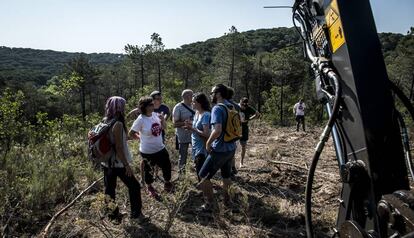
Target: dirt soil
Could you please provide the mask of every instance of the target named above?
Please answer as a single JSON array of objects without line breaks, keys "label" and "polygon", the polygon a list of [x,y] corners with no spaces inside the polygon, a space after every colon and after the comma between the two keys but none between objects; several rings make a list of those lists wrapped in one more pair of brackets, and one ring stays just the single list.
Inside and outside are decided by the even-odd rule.
[{"label": "dirt soil", "polygon": [[[149,197],[145,188],[141,189],[143,204],[143,213],[152,220],[148,224],[136,224],[129,219],[129,205],[127,188],[118,180],[117,204],[124,215],[117,220],[109,220],[107,214],[108,208],[104,204],[102,183],[93,191],[80,200],[54,223],[49,234],[52,237],[305,237],[304,194],[308,167],[323,128],[310,128],[305,132],[297,132],[292,128],[273,128],[260,121],[254,121],[251,126],[249,143],[245,163],[236,176],[231,190],[234,202],[233,209],[223,205],[223,194],[221,188],[221,179],[219,174],[213,179],[215,196],[218,203],[218,209],[212,213],[204,213],[195,211],[203,202],[202,194],[196,187],[197,180],[193,169],[189,168],[186,177],[178,179],[175,170],[174,174],[176,190],[174,194],[162,193],[163,201],[157,201]],[[318,237],[330,237],[333,233],[340,194],[340,184],[335,153],[330,139],[322,154],[317,170],[313,193],[313,222]],[[176,170],[178,156],[171,139],[168,144],[173,167]],[[160,192],[163,182],[159,179],[154,183]],[[236,153],[237,168],[239,167],[240,147]],[[131,145],[132,150],[136,153],[137,145]],[[138,158],[134,170],[138,171]]]}]

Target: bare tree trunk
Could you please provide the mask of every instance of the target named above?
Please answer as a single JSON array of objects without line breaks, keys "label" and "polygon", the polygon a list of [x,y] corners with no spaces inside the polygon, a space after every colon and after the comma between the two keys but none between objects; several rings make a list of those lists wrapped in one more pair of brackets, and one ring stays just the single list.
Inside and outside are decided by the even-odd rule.
[{"label": "bare tree trunk", "polygon": [[280,122],[281,126],[284,126],[283,119],[283,96],[284,98],[283,88],[284,84],[283,86],[284,81],[283,80],[283,76],[281,79],[281,86],[280,101]]},{"label": "bare tree trunk", "polygon": [[249,98],[249,91],[248,84],[249,80],[248,82],[248,78],[246,75],[245,79],[245,83],[246,97]]},{"label": "bare tree trunk", "polygon": [[142,55],[141,54],[141,59],[140,63],[141,67],[141,87],[143,90],[144,86],[144,60]]},{"label": "bare tree trunk", "polygon": [[258,100],[258,104],[257,108],[260,113],[261,109],[261,97],[260,93],[261,93],[262,75],[262,59],[260,56],[259,65],[259,70],[258,87],[258,94],[257,96]]},{"label": "bare tree trunk", "polygon": [[414,73],[412,76],[412,81],[410,91],[410,98],[409,96],[410,101],[412,101],[414,96]]},{"label": "bare tree trunk", "polygon": [[86,108],[85,101],[86,101],[85,98],[85,88],[83,85],[80,92],[81,107],[82,115],[82,119],[85,120],[86,116],[86,110],[85,106]]},{"label": "bare tree trunk", "polygon": [[234,43],[234,39],[233,41],[232,56],[231,66],[230,75],[230,87],[233,87],[234,71],[235,54]]},{"label": "bare tree trunk", "polygon": [[188,68],[185,73],[185,75],[184,88],[187,89],[188,87],[188,83],[189,75]]},{"label": "bare tree trunk", "polygon": [[158,88],[159,90],[157,91],[161,92],[162,91],[161,88],[162,88],[161,81],[161,71],[160,66],[161,68],[160,64],[160,60],[158,59],[157,59],[158,75]]}]

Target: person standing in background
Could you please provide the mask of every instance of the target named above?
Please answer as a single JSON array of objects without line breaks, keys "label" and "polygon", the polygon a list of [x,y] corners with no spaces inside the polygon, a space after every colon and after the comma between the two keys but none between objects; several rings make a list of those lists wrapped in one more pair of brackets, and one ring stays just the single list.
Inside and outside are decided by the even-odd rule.
[{"label": "person standing in background", "polygon": [[[163,113],[165,120],[167,122],[171,115],[169,107],[167,105],[163,104],[161,92],[157,91],[153,91],[150,95],[150,97],[152,97],[154,105],[154,112],[158,113],[159,114]],[[164,144],[165,142],[165,129],[162,130],[162,136]]]},{"label": "person standing in background", "polygon": [[300,99],[298,103],[295,104],[293,108],[293,112],[295,115],[297,124],[296,127],[296,131],[299,131],[300,124],[302,124],[303,131],[305,131],[305,112],[306,106],[302,99]]},{"label": "person standing in background", "polygon": [[[241,112],[240,106],[236,103],[233,101],[233,97],[235,92],[233,88],[231,87],[227,87],[227,95],[225,99],[232,105],[234,109],[238,111],[241,117],[240,111]],[[236,174],[238,173],[238,171],[235,164],[235,157],[233,157],[232,162],[232,169],[231,176],[232,174],[232,179],[234,179]],[[237,145],[236,146],[237,148]]]},{"label": "person standing in background", "polygon": [[246,151],[247,142],[249,138],[249,130],[248,123],[249,121],[254,119],[260,117],[260,113],[248,104],[248,99],[247,97],[243,97],[240,101],[240,110],[242,126],[242,137],[240,140],[240,144],[242,148],[241,152],[241,156],[240,167],[244,166],[243,165],[244,160]]}]

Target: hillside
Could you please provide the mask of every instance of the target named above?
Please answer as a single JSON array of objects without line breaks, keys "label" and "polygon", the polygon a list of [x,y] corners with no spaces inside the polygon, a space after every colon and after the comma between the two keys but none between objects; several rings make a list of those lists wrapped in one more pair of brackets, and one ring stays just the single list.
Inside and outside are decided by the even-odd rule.
[{"label": "hillside", "polygon": [[[77,53],[61,52],[49,50],[38,50],[26,48],[12,48],[1,46],[0,49],[0,82],[4,80],[11,81],[31,81],[38,85],[45,85],[47,80],[49,80],[52,76],[60,74],[64,67],[68,62],[84,53]],[[101,65],[112,65],[121,62],[125,56],[121,54],[99,53],[88,54],[91,63],[98,66]]]},{"label": "hillside", "polygon": [[[98,53],[90,53],[92,54],[63,52],[48,50],[39,50],[27,48],[13,48],[4,46],[0,46],[0,87],[7,81],[16,81],[20,83],[29,82],[33,82],[37,85],[45,85],[47,80],[56,75],[60,74],[68,62],[82,54],[87,56],[92,64],[96,66],[114,65],[122,62],[126,59],[126,54]],[[246,55],[253,55],[259,52],[270,52],[275,49],[279,49],[298,42],[299,37],[294,29],[281,27],[282,28],[262,29],[252,30],[239,33],[248,42],[248,46],[245,50]],[[181,46],[180,48],[167,50],[173,54],[184,55],[190,55],[201,60],[206,64],[210,64],[216,54],[216,48],[222,43],[224,36],[210,39],[205,41],[186,44]],[[385,57],[394,51],[399,42],[404,36],[400,34],[388,33],[380,33],[379,36],[382,43]]]}]

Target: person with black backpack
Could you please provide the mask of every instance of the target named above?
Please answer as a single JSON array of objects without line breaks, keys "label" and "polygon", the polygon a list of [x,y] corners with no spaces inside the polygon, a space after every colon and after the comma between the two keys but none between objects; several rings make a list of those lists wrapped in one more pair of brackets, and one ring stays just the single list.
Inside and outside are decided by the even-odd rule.
[{"label": "person with black backpack", "polygon": [[[105,115],[104,122],[112,124],[108,132],[111,143],[114,148],[114,152],[108,162],[101,162],[104,173],[105,194],[109,196],[111,199],[115,200],[115,194],[118,176],[124,184],[128,187],[130,203],[131,212],[130,217],[135,221],[141,223],[149,220],[141,213],[142,205],[140,189],[140,184],[134,175],[134,173],[131,167],[132,161],[132,156],[129,150],[127,142],[127,134],[128,132],[125,123],[125,106],[126,102],[124,98],[116,96],[112,96],[107,100],[105,108]],[[119,210],[118,208],[110,215],[116,217]]]}]

